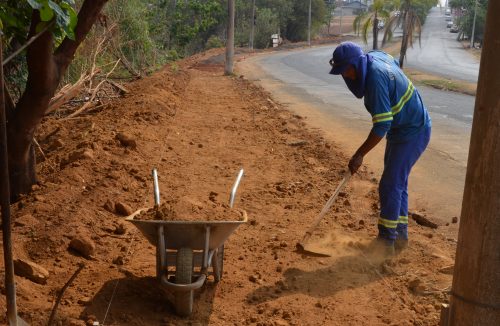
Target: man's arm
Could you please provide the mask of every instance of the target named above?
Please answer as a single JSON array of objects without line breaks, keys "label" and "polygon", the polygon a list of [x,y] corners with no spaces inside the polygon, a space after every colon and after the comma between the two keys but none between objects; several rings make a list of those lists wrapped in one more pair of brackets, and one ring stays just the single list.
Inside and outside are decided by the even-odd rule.
[{"label": "man's arm", "polygon": [[356,173],[363,161],[364,156],[374,148],[384,137],[379,136],[372,131],[371,131],[364,143],[358,149],[349,162],[348,166],[351,173],[352,174]]}]

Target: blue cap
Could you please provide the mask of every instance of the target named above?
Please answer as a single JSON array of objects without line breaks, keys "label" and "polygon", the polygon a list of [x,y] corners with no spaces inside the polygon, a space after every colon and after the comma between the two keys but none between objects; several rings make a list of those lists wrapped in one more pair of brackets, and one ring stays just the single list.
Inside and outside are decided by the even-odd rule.
[{"label": "blue cap", "polygon": [[334,50],[332,59],[330,61],[332,68],[330,74],[338,75],[343,73],[347,69],[349,65],[356,65],[360,56],[365,55],[361,47],[355,43],[351,42],[343,42]]}]

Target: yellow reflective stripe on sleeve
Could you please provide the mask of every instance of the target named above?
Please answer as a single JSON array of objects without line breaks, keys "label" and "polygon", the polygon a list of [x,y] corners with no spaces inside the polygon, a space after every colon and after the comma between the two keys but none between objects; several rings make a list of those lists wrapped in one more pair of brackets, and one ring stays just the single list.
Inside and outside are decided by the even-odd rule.
[{"label": "yellow reflective stripe on sleeve", "polygon": [[402,224],[408,224],[408,216],[399,216],[399,223]]},{"label": "yellow reflective stripe on sleeve", "polygon": [[407,89],[405,93],[401,98],[397,104],[391,108],[392,115],[395,115],[399,113],[403,107],[409,100],[413,94],[414,90],[414,88],[413,84],[409,81],[408,80],[408,85]]},{"label": "yellow reflective stripe on sleeve", "polygon": [[380,122],[388,121],[393,120],[392,113],[393,112],[384,112],[386,113],[382,113],[373,115],[372,120],[374,124]]},{"label": "yellow reflective stripe on sleeve", "polygon": [[379,218],[378,223],[378,224],[388,228],[397,228],[398,220],[389,220],[381,218]]}]

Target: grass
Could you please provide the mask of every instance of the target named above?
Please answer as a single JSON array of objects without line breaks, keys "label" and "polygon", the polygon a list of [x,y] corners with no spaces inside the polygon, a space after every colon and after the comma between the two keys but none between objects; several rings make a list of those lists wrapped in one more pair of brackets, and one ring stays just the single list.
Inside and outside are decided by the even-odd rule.
[{"label": "grass", "polygon": [[404,70],[408,77],[414,82],[418,84],[427,86],[442,90],[451,91],[474,96],[476,95],[476,91],[477,85],[474,83],[464,81],[449,79],[434,75],[426,73],[421,72],[417,70],[405,68]]}]

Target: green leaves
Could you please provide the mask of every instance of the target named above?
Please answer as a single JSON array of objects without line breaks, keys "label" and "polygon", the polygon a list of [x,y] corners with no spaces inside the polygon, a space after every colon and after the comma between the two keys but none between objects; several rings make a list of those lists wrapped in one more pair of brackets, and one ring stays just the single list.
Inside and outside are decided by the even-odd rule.
[{"label": "green leaves", "polygon": [[[75,37],[74,30],[77,24],[77,16],[74,7],[75,3],[74,0],[26,0],[30,7],[34,10],[38,10],[40,14],[40,20],[43,22],[50,22],[55,19],[56,30],[53,32],[60,38],[66,36],[74,41]],[[37,27],[37,31],[41,30],[46,24],[39,24]]]}]

